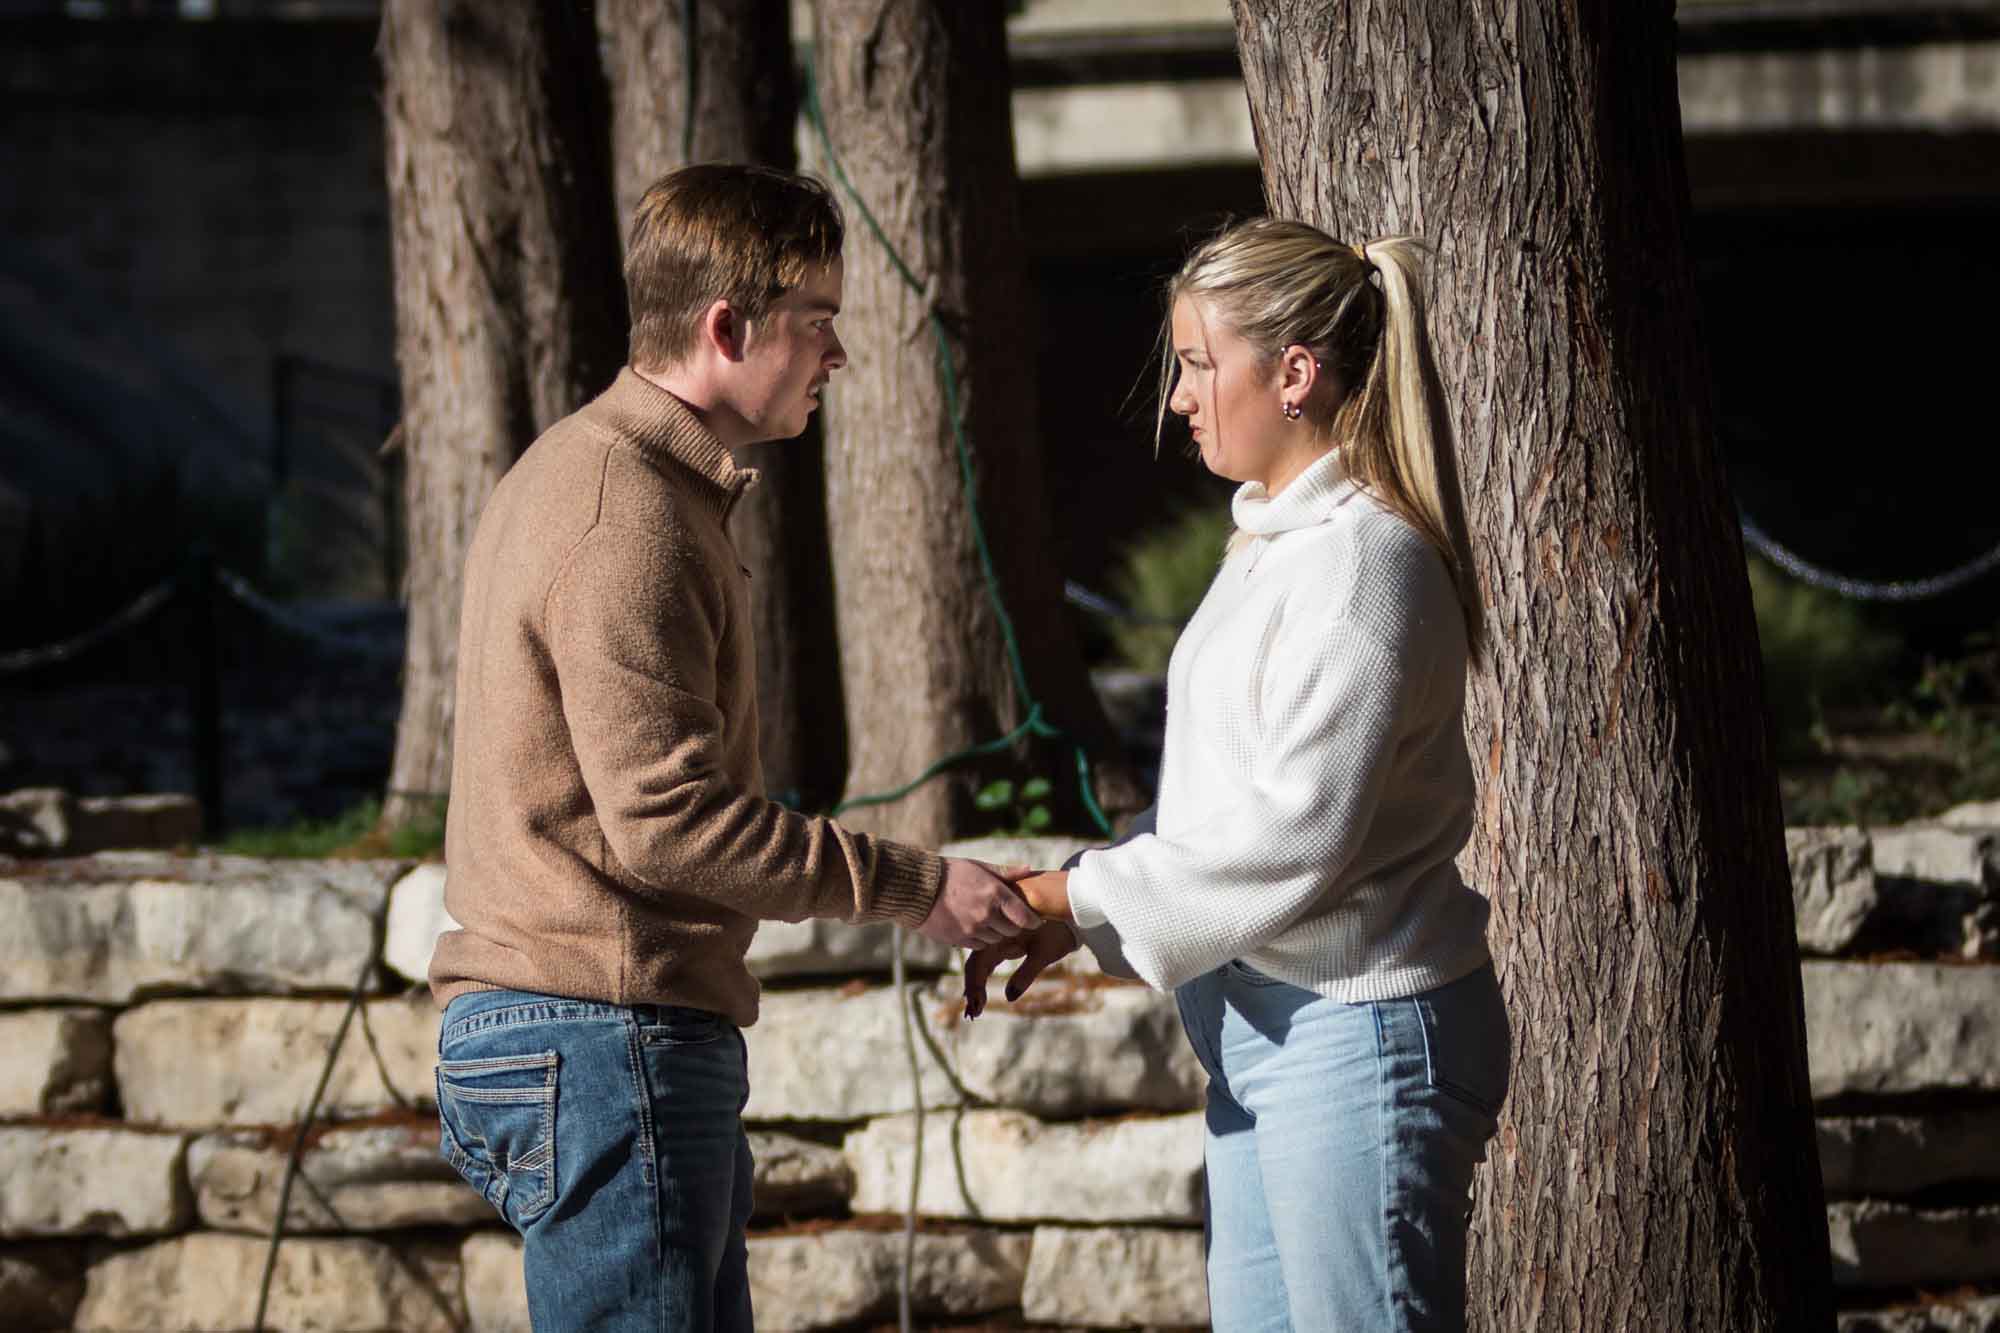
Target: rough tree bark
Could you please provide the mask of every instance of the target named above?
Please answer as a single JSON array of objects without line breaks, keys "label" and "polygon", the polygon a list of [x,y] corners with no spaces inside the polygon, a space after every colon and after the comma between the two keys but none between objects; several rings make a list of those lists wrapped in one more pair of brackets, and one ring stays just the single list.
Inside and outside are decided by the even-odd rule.
[{"label": "rough tree bark", "polygon": [[[688,162],[733,161],[792,167],[797,101],[791,61],[789,5],[779,0],[601,0],[597,16],[605,47],[612,101],[613,158],[621,229],[628,224],[645,189],[662,175]],[[819,434],[815,428],[802,438],[738,449],[738,461],[762,474],[732,512],[731,530],[743,562],[750,571],[758,669],[761,759],[767,791],[798,804],[821,805],[838,789],[841,765],[839,680],[836,673]],[[700,53],[690,91],[687,51]],[[692,36],[683,29],[688,15],[695,19]]]},{"label": "rough tree bark", "polygon": [[[611,101],[613,154],[620,230],[628,224],[645,189],[662,175],[689,162],[734,161],[789,167],[795,159],[794,135],[797,106],[790,51],[790,14],[787,0],[665,0],[599,0],[597,18],[604,45]],[[688,50],[699,52],[692,84],[694,110],[690,140]],[[695,33],[685,32],[684,18],[693,16]]]},{"label": "rough tree bark", "polygon": [[1347,239],[1416,232],[1438,244],[1434,338],[1459,434],[1463,484],[1488,611],[1492,655],[1469,689],[1467,734],[1481,778],[1481,822],[1464,864],[1496,905],[1492,938],[1516,1032],[1515,1082],[1479,1193],[1472,1267],[1475,1323],[1490,1330],[1831,1328],[1827,1235],[1809,1102],[1801,992],[1774,766],[1761,709],[1760,665],[1738,528],[1716,447],[1686,250],[1687,212],[1671,0],[1499,0],[1475,7],[1438,0],[1349,0],[1329,5],[1233,0],[1269,206]]},{"label": "rough tree bark", "polygon": [[462,564],[479,513],[496,480],[540,431],[608,384],[624,358],[625,310],[611,206],[604,100],[589,12],[559,0],[493,5],[476,0],[387,0],[381,37],[398,353],[404,403],[408,634],[403,702],[383,822],[388,827],[432,810],[448,789]]},{"label": "rough tree bark", "polygon": [[[950,330],[951,363],[978,479],[980,509],[1033,690],[1048,719],[1109,755],[1108,733],[1062,604],[1035,439],[1035,394],[1025,252],[1018,213],[1002,5],[958,0],[820,0],[816,13],[817,80],[826,127],[844,172],[926,294],[911,291],[850,200],[842,330],[853,364],[834,377],[827,410],[827,491],[849,748],[847,797],[893,789],[947,754],[1011,731],[1023,718],[1000,628],[983,586],[929,311],[935,307]],[[899,838],[928,844],[973,829],[968,797],[977,768],[969,765],[892,805],[857,809],[843,819]],[[1137,794],[1122,762],[1098,763],[1101,799],[1128,809]],[[1049,745],[1024,761],[1049,773],[1060,792],[1074,787],[1068,752]]]}]

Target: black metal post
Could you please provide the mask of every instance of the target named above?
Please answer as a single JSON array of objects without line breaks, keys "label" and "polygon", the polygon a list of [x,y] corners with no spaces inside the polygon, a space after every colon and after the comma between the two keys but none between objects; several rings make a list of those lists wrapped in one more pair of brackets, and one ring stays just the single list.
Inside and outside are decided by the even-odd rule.
[{"label": "black metal post", "polygon": [[272,418],[269,461],[270,483],[263,507],[263,571],[268,574],[277,570],[280,562],[279,531],[291,467],[290,438],[292,431],[292,386],[296,357],[281,352],[273,356],[271,386]]},{"label": "black metal post", "polygon": [[188,682],[193,763],[197,798],[201,807],[204,837],[213,839],[224,829],[220,710],[219,652],[215,608],[215,571],[212,555],[204,544],[190,549],[183,571],[181,591],[188,610],[190,633]]},{"label": "black metal post", "polygon": [[296,358],[286,353],[278,353],[272,360],[272,406],[273,410],[270,463],[273,494],[282,492],[288,482],[290,469],[289,444],[292,411],[291,388]]}]

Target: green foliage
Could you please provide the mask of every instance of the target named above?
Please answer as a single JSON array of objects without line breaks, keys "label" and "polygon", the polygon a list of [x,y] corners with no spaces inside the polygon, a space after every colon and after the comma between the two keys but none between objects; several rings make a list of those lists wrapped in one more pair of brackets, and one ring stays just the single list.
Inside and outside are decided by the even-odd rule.
[{"label": "green foliage", "polygon": [[1017,787],[1011,780],[1003,779],[990,782],[974,795],[975,808],[1002,821],[993,831],[994,835],[1012,837],[1034,836],[1046,833],[1053,822],[1053,815],[1047,803],[1054,789],[1047,779],[1037,776],[1028,779]]},{"label": "green foliage", "polygon": [[[401,522],[400,508],[385,509],[383,488],[343,487],[295,479],[271,496],[266,513],[266,586],[279,595],[353,599],[394,596],[400,573],[390,567],[397,538],[388,525]],[[393,507],[397,498],[391,493],[388,503]]]},{"label": "green foliage", "polygon": [[2000,792],[2000,648],[1991,634],[1979,634],[1970,639],[1968,654],[1958,659],[1927,662],[1910,694],[1889,704],[1884,717],[1890,725],[1924,733],[1937,742],[1953,772],[1942,794],[1951,803],[1991,797]]},{"label": "green foliage", "polygon": [[409,860],[438,859],[443,849],[444,817],[443,807],[386,832],[379,828],[381,809],[378,801],[366,800],[328,821],[303,820],[285,826],[234,831],[224,837],[215,849],[226,853],[271,859],[315,859],[367,857]]},{"label": "green foliage", "polygon": [[226,853],[272,859],[283,858],[318,859],[330,857],[353,844],[372,831],[379,814],[379,803],[366,800],[328,821],[300,820],[290,825],[236,830],[226,834],[216,849]]},{"label": "green foliage", "polygon": [[1132,669],[1157,674],[1164,673],[1181,624],[1194,613],[1220,565],[1232,523],[1226,508],[1190,509],[1126,547],[1111,583],[1114,594],[1134,611],[1173,623],[1157,625],[1118,621],[1109,625],[1115,656]]},{"label": "green foliage", "polygon": [[2000,797],[2000,651],[1991,635],[1976,635],[1958,657],[1927,661],[1915,681],[1885,704],[1852,716],[1841,730],[1822,720],[1813,727],[1814,756],[1781,767],[1780,781],[1788,823],[1892,824],[1932,815],[1959,803]]},{"label": "green foliage", "polygon": [[1780,789],[1785,822],[1793,826],[1851,824],[1877,826],[1901,823],[1923,813],[1923,802],[1916,798],[1912,786],[1889,769],[1874,764],[1839,764],[1830,773],[1820,774],[1809,769],[1780,772]]},{"label": "green foliage", "polygon": [[1827,707],[1858,702],[1880,688],[1881,677],[1903,650],[1899,635],[1877,628],[1855,604],[1834,594],[1793,580],[1758,558],[1749,560],[1749,575],[1763,661],[1766,692],[1775,730],[1776,747],[1781,759],[1813,753],[1816,729]]},{"label": "green foliage", "polygon": [[395,859],[442,860],[445,833],[446,803],[438,799],[425,813],[413,817],[385,834],[378,828],[372,836],[377,845],[384,845],[386,850],[380,852],[368,851],[368,855],[385,855]]}]

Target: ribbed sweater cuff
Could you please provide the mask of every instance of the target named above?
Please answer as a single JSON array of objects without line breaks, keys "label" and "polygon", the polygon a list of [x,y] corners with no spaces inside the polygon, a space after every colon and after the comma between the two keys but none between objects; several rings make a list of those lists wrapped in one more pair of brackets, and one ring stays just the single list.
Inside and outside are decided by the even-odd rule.
[{"label": "ribbed sweater cuff", "polygon": [[931,852],[879,839],[876,843],[877,861],[870,907],[865,919],[887,919],[912,928],[920,926],[929,915],[942,888],[944,869],[943,859]]},{"label": "ribbed sweater cuff", "polygon": [[1095,877],[1085,868],[1092,855],[1087,851],[1069,875],[1067,886],[1071,915],[1077,927],[1087,931],[1096,929],[1106,924],[1108,918],[1095,899]]}]

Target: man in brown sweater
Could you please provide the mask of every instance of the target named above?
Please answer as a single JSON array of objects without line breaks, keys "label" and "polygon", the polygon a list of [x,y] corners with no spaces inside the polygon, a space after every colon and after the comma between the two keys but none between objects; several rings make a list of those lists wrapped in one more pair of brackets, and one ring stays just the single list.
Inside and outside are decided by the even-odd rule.
[{"label": "man in brown sweater", "polygon": [[632,316],[631,363],[603,395],[543,434],[499,483],[481,516],[466,566],[447,840],[447,907],[462,927],[439,940],[429,978],[444,1012],[438,1076],[443,1154],[521,1233],[534,1329],[750,1329],[743,1229],[750,1211],[751,1162],[739,1115],[747,1095],[742,1029],[756,1019],[759,988],[743,960],[759,919],[894,920],[957,947],[993,943],[1036,928],[1039,919],[994,870],[857,833],[763,799],[747,578],[726,532],[730,510],[755,475],[734,465],[730,447],[798,435],[845,352],[833,328],[843,286],[838,206],[817,182],[756,167],[703,165],[666,176],[639,203],[625,261]]}]

